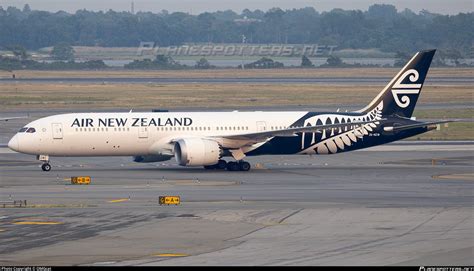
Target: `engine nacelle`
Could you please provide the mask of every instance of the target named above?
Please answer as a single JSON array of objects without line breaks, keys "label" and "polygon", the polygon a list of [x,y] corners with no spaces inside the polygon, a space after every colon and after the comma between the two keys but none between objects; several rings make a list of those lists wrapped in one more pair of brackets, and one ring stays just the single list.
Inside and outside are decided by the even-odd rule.
[{"label": "engine nacelle", "polygon": [[150,163],[155,162],[166,161],[172,158],[172,156],[168,155],[141,155],[139,156],[135,156],[133,157],[133,161],[139,163]]},{"label": "engine nacelle", "polygon": [[213,165],[217,163],[222,156],[222,149],[216,141],[206,139],[196,138],[188,138],[186,139],[180,139],[175,142],[174,149],[175,158],[179,165],[184,166],[198,166]]}]

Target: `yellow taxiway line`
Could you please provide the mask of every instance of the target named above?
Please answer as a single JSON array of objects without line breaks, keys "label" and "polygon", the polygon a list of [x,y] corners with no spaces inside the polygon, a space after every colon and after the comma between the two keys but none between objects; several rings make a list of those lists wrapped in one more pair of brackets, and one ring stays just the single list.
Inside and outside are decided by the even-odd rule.
[{"label": "yellow taxiway line", "polygon": [[36,221],[20,221],[18,222],[13,222],[13,224],[20,225],[53,225],[64,224],[61,222],[54,222]]},{"label": "yellow taxiway line", "polygon": [[188,256],[187,254],[173,253],[165,253],[161,254],[155,254],[152,256],[163,257],[184,257]]},{"label": "yellow taxiway line", "polygon": [[107,201],[110,203],[116,203],[128,201],[130,200],[128,198],[124,198],[122,199],[118,199]]},{"label": "yellow taxiway line", "polygon": [[470,181],[474,180],[474,173],[464,173],[462,174],[454,174],[442,175],[438,175],[432,176],[432,178],[439,179],[443,179],[460,180],[466,180]]}]

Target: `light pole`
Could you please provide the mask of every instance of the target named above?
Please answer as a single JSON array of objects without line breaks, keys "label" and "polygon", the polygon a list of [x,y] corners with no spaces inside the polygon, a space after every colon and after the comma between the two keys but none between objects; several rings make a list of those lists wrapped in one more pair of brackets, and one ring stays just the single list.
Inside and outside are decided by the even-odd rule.
[{"label": "light pole", "polygon": [[246,41],[246,39],[245,35],[242,35],[242,41],[241,56],[241,67],[243,71],[244,69],[244,45]]}]

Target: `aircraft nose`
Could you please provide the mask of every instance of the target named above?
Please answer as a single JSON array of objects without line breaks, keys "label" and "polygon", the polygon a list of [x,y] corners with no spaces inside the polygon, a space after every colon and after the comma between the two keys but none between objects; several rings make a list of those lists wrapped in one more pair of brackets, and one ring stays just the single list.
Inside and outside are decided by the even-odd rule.
[{"label": "aircraft nose", "polygon": [[19,143],[18,136],[16,135],[12,137],[8,143],[8,147],[12,150],[17,151],[19,151]]}]

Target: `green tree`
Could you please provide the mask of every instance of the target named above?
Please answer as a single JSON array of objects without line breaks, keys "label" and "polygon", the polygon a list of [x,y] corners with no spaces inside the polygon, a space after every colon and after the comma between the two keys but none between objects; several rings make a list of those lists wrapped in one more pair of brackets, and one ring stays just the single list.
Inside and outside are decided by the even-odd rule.
[{"label": "green tree", "polygon": [[304,55],[302,57],[301,67],[314,67],[314,66],[310,59]]},{"label": "green tree", "polygon": [[[230,11],[218,11],[204,13],[197,15],[181,12],[138,12],[134,14],[126,12],[78,10],[74,13],[31,10],[27,5],[22,9],[11,7],[0,8],[0,45],[18,44],[27,49],[38,49],[44,47],[50,47],[62,42],[84,46],[136,47],[140,41],[155,41],[158,46],[178,46],[184,43],[241,43],[243,33],[247,38],[247,43],[269,44],[273,43],[337,45],[339,49],[368,49],[377,48],[384,52],[394,53],[400,49],[410,53],[427,48],[436,48],[440,50],[455,48],[465,57],[470,53],[474,36],[472,29],[474,18],[474,12],[463,12],[456,15],[443,15],[423,11],[416,13],[409,10],[398,12],[395,6],[378,4],[370,6],[367,11],[335,9],[320,13],[313,8],[289,9],[284,10],[276,8],[266,11],[244,9],[240,14]],[[249,19],[244,22],[235,20],[245,18]],[[455,56],[454,61],[461,61]]]},{"label": "green tree", "polygon": [[29,4],[25,4],[22,11],[24,13],[30,13],[31,12],[31,8],[30,8]]},{"label": "green tree", "polygon": [[157,55],[154,61],[154,62],[158,67],[167,68],[171,68],[174,66],[179,66],[179,62],[178,64],[171,56],[161,55]]},{"label": "green tree", "polygon": [[172,57],[164,55],[157,55],[155,59],[153,61],[150,59],[139,60],[135,60],[132,62],[124,65],[124,68],[129,69],[148,69],[152,70],[169,69],[182,69],[186,67],[185,65],[182,65],[175,61],[174,61]]},{"label": "green tree", "polygon": [[196,62],[195,68],[200,69],[208,69],[212,68],[212,67],[206,58],[202,57],[204,58],[202,58],[197,61]]},{"label": "green tree", "polygon": [[54,46],[51,52],[53,59],[57,60],[74,61],[74,49],[69,44],[62,42],[63,43],[59,43]]},{"label": "green tree", "polygon": [[10,45],[12,46],[7,46],[6,49],[12,52],[15,57],[20,60],[25,60],[29,57],[28,56],[26,49],[23,46],[19,45]]},{"label": "green tree", "polygon": [[254,62],[247,64],[246,64],[243,66],[247,69],[255,69],[253,68],[259,69],[278,68],[283,68],[284,66],[284,64],[280,62],[272,60],[272,59],[266,57],[262,57],[262,58]]},{"label": "green tree", "polygon": [[326,60],[327,66],[334,67],[338,67],[343,65],[343,60],[342,62],[341,58],[340,58],[336,56],[330,55],[327,60],[327,62]]},{"label": "green tree", "polygon": [[285,12],[279,8],[272,8],[266,12],[264,17],[265,19],[266,26],[270,31],[267,32],[270,33],[274,33],[274,37],[271,42],[282,43],[283,41],[283,35],[282,31],[284,24],[283,17],[285,14]]},{"label": "green tree", "polygon": [[367,12],[368,16],[371,17],[378,19],[385,20],[390,20],[396,17],[397,15],[397,10],[395,6],[387,4],[375,4],[371,6],[370,6]]}]

